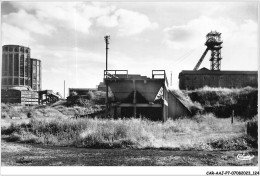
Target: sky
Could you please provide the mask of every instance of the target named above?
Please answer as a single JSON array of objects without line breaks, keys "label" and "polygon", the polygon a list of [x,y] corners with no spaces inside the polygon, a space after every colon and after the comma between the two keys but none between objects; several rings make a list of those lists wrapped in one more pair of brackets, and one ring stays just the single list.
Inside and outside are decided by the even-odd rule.
[{"label": "sky", "polygon": [[[183,70],[192,70],[200,58],[206,48],[204,44],[206,40],[205,35],[212,30],[221,32],[223,41],[221,70],[258,70],[257,52],[258,14],[257,2],[135,2],[70,2],[66,1],[48,2],[39,2],[7,1],[1,3],[1,15],[2,45],[13,44],[31,47],[31,57],[42,60],[42,89],[50,89],[63,95],[63,82],[66,81],[66,95],[68,88],[95,88],[103,79],[103,73],[105,69],[105,46],[104,35],[110,35],[110,41],[108,55],[108,70],[120,69],[127,70],[129,74],[139,74],[151,77],[152,70],[166,70],[169,83],[172,75],[172,88],[178,88],[178,74]],[[210,68],[209,52],[200,67]]]}]

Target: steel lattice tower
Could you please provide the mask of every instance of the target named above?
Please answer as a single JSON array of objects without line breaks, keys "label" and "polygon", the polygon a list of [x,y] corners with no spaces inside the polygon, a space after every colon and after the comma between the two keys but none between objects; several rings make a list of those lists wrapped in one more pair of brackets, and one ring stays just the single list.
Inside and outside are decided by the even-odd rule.
[{"label": "steel lattice tower", "polygon": [[221,39],[221,33],[220,33],[216,31],[212,31],[206,35],[206,40],[207,38],[205,45],[206,45],[208,50],[211,50],[210,64],[211,70],[220,70],[221,66],[221,58],[222,60],[221,53],[221,48],[222,48],[221,44],[223,43]]},{"label": "steel lattice tower", "polygon": [[221,33],[220,33],[216,31],[212,31],[206,35],[206,41],[205,45],[208,47],[205,50],[203,54],[196,65],[193,70],[197,71],[202,62],[208,51],[211,50],[211,55],[210,59],[211,65],[211,70],[220,70],[222,56],[221,58],[221,48],[222,48],[221,44],[223,43],[221,40]]}]

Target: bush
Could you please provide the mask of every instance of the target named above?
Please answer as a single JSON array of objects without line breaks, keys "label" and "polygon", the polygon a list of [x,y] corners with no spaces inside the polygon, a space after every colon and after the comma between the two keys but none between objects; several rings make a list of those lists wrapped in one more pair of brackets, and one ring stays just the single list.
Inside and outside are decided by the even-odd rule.
[{"label": "bush", "polygon": [[185,91],[183,92],[187,93],[193,102],[199,102],[205,110],[205,112],[212,113],[219,117],[229,117],[231,116],[233,111],[235,116],[240,116],[246,119],[249,119],[253,117],[257,114],[257,108],[258,102],[257,98],[258,96],[258,92],[257,88],[256,88],[247,87],[238,89],[218,88],[213,88],[205,87],[200,89],[189,91]]},{"label": "bush", "polygon": [[171,94],[172,93],[182,102],[185,107],[186,107],[191,111],[192,115],[194,115],[199,112],[203,111],[203,108],[200,103],[196,101],[192,101],[188,95],[185,91],[177,90],[171,90]]},{"label": "bush", "polygon": [[207,144],[210,145],[213,149],[230,150],[245,150],[249,148],[250,147],[252,147],[248,144],[247,140],[248,139],[244,136],[240,137],[232,138],[225,139],[225,138],[223,139],[213,140]]},{"label": "bush", "polygon": [[247,123],[247,134],[254,138],[254,139],[258,140],[258,116],[254,116],[256,117],[252,120],[248,122]]},{"label": "bush", "polygon": [[93,100],[95,97],[94,93],[92,91],[88,91],[90,92],[87,92],[86,97],[88,100]]},{"label": "bush", "polygon": [[4,119],[10,118],[7,112],[2,112],[1,114],[1,118]]}]

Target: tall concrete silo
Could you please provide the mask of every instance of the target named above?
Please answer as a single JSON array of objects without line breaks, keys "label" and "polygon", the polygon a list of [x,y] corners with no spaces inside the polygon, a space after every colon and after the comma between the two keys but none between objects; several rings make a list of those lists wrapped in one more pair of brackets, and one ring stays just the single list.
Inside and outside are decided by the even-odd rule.
[{"label": "tall concrete silo", "polygon": [[30,53],[30,49],[31,48],[18,45],[4,45],[2,49],[2,89],[4,89],[17,86],[30,86],[31,88],[31,68]]},{"label": "tall concrete silo", "polygon": [[31,85],[32,89],[35,90],[40,91],[41,89],[41,60],[33,58],[31,58]]}]

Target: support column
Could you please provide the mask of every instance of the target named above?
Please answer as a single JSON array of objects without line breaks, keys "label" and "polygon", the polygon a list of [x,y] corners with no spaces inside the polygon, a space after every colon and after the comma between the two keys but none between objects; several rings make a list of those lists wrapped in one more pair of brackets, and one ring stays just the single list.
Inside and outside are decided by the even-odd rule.
[{"label": "support column", "polygon": [[136,89],[135,80],[133,80],[133,87],[134,91],[133,98],[133,113],[135,119],[136,117]]},{"label": "support column", "polygon": [[165,98],[165,86],[163,86],[163,99],[162,112],[162,120],[164,123],[165,119],[165,106],[164,102]]},{"label": "support column", "polygon": [[118,117],[122,118],[121,111],[121,107],[117,107],[117,117]]},{"label": "support column", "polygon": [[20,56],[19,47],[18,49],[18,54],[17,52],[18,58],[18,86],[20,86]]},{"label": "support column", "polygon": [[108,118],[108,86],[106,82],[106,101],[105,99],[106,103],[106,118]]},{"label": "support column", "polygon": [[12,85],[14,85],[14,49],[13,47],[12,56]]}]

